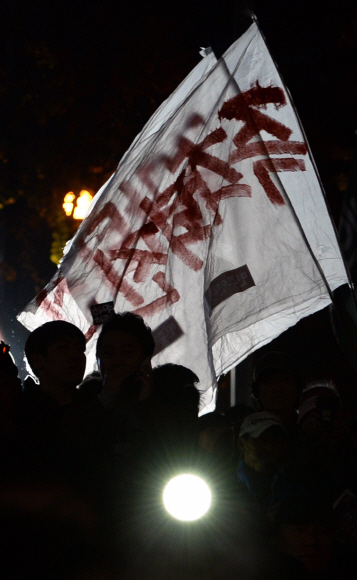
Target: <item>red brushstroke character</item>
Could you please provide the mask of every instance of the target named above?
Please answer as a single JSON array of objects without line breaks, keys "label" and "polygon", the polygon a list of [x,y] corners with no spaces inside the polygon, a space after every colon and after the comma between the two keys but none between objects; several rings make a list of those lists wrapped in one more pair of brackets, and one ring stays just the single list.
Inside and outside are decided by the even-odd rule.
[{"label": "red brushstroke character", "polygon": [[[152,279],[165,294],[146,305],[143,297],[131,283],[141,284],[149,278],[153,266],[166,267],[169,250],[194,271],[199,271],[203,266],[203,260],[191,247],[211,236],[212,227],[222,224],[222,217],[219,212],[219,201],[232,197],[251,197],[251,186],[239,182],[244,176],[231,165],[245,159],[263,157],[253,161],[253,171],[272,204],[276,206],[285,204],[284,198],[269,176],[269,172],[292,171],[305,171],[304,161],[291,156],[306,154],[306,145],[302,142],[289,140],[292,130],[260,110],[271,104],[278,108],[287,105],[284,91],[278,87],[261,87],[258,83],[247,91],[225,101],[218,114],[219,119],[243,121],[243,125],[232,140],[235,147],[227,162],[211,154],[208,149],[227,140],[227,134],[222,127],[217,128],[203,138],[201,142],[195,143],[184,135],[178,136],[176,153],[171,157],[160,155],[139,167],[137,174],[152,196],[143,197],[127,180],[121,183],[119,188],[147,216],[141,227],[131,233],[127,223],[112,202],[107,202],[98,214],[91,214],[75,246],[81,246],[81,252],[85,251],[84,238],[94,234],[100,223],[97,241],[101,242],[109,228],[119,231],[125,237],[119,248],[97,249],[93,257],[94,261],[104,274],[107,282],[115,294],[120,291],[140,314],[151,315],[180,299],[178,292],[166,281],[164,272],[155,270]],[[159,169],[162,173],[163,167],[174,175],[178,172],[174,182],[160,192],[155,178]],[[226,184],[214,191],[198,168],[211,171],[220,177]],[[187,119],[184,130],[205,125],[205,119],[196,113]],[[275,140],[250,142],[263,131],[273,136]],[[125,267],[121,275],[114,266],[117,260],[124,260]],[[204,201],[210,219],[204,219],[200,199]],[[106,228],[101,227],[104,219],[108,220]],[[60,289],[56,300],[61,301],[62,296]],[[128,281],[127,274],[132,274],[132,283]],[[290,155],[287,157],[271,157],[271,155]],[[144,242],[146,249],[139,246],[140,241]]]},{"label": "red brushstroke character", "polygon": [[[154,264],[165,266],[167,262],[167,254],[170,250],[191,269],[198,272],[203,266],[203,260],[189,247],[211,236],[212,225],[222,224],[222,218],[218,210],[220,200],[230,197],[249,197],[252,191],[248,185],[238,183],[242,177],[230,164],[211,154],[207,150],[214,145],[221,143],[227,139],[227,134],[221,127],[212,132],[199,143],[194,143],[184,136],[178,137],[176,154],[172,157],[160,156],[141,167],[138,171],[141,180],[153,195],[153,200],[145,196],[138,206],[147,216],[146,222],[142,227],[126,236],[119,249],[113,248],[109,250],[109,261],[102,255],[96,261],[106,273],[109,282],[118,287],[118,276],[108,263],[120,259],[127,260],[125,274],[133,273],[133,281],[137,283],[143,282],[149,275],[151,268]],[[165,280],[164,272],[158,272],[151,278],[165,292],[164,296],[154,300],[151,304],[137,308],[138,313],[152,314],[179,300],[179,294]],[[176,173],[183,161],[187,161],[175,181],[163,191],[159,192],[154,177],[157,169],[163,165],[172,173]],[[215,191],[211,190],[199,171],[199,167],[208,169],[230,183]],[[120,291],[135,307],[135,289],[121,281]],[[213,223],[205,223],[198,199],[204,199],[206,207],[213,218]],[[125,195],[139,195],[129,182],[123,181],[119,187]],[[193,127],[204,123],[204,119],[196,114],[189,117],[186,127]],[[138,241],[142,239],[148,249],[138,249]]]},{"label": "red brushstroke character", "polygon": [[[282,123],[262,112],[260,108],[266,108],[268,104],[274,104],[277,109],[287,104],[283,89],[279,87],[262,87],[258,83],[247,91],[237,95],[224,103],[218,114],[220,119],[243,121],[243,127],[238,131],[233,140],[236,149],[231,153],[230,162],[235,163],[242,160],[259,156],[266,156],[264,160],[258,160],[253,163],[253,169],[254,173],[263,187],[270,201],[276,206],[286,204],[283,197],[269,176],[269,172],[292,171],[305,171],[305,165],[303,160],[295,160],[292,156],[279,159],[270,158],[271,155],[287,154],[292,155],[305,155],[307,151],[306,143],[297,141],[289,141],[292,131]],[[262,131],[274,136],[278,139],[265,141],[259,136]],[[258,135],[260,139],[252,143],[248,142]]]},{"label": "red brushstroke character", "polygon": [[[188,246],[192,245],[204,240],[210,236],[212,227],[210,223],[204,225],[204,220],[198,200],[199,196],[205,200],[206,206],[209,211],[214,217],[214,225],[218,225],[223,222],[218,210],[219,200],[231,197],[248,197],[252,194],[249,185],[238,183],[242,177],[230,164],[207,152],[209,148],[226,140],[228,135],[222,128],[218,128],[205,137],[201,143],[195,144],[184,136],[178,137],[177,150],[173,157],[162,156],[141,168],[139,175],[143,182],[155,196],[154,202],[146,196],[140,203],[140,208],[147,214],[149,223],[155,225],[157,229],[155,233],[160,231],[170,244],[170,250],[182,260],[187,266],[196,271],[202,269],[203,261]],[[157,163],[164,163],[169,171],[174,173],[186,159],[186,164],[174,182],[160,193],[152,179],[152,175],[157,167]],[[207,169],[231,183],[212,192],[199,170],[198,166]],[[160,251],[155,242],[148,237],[145,241],[153,251]],[[205,121],[196,115],[195,120],[196,124]],[[175,235],[178,228],[185,228],[185,232]]]}]

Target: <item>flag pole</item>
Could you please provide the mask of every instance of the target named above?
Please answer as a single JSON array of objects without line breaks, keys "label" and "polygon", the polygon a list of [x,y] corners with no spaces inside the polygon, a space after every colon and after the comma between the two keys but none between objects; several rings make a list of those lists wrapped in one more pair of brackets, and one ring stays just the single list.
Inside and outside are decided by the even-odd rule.
[{"label": "flag pole", "polygon": [[233,367],[230,372],[230,406],[232,407],[236,405],[236,369],[237,368]]}]

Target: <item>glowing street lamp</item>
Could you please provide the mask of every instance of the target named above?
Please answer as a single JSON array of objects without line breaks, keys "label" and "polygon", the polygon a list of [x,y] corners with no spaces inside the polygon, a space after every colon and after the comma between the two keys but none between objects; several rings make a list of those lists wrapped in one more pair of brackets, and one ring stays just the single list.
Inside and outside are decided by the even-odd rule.
[{"label": "glowing street lamp", "polygon": [[202,517],[208,510],[211,504],[211,492],[206,482],[198,476],[191,474],[182,474],[171,479],[164,489],[163,496],[163,500],[166,510],[175,518],[182,521],[193,521]]},{"label": "glowing street lamp", "polygon": [[69,192],[65,195],[64,200],[63,207],[65,212],[67,216],[70,216],[71,215],[73,210],[74,204],[75,194],[74,196],[73,192]]},{"label": "glowing street lamp", "polygon": [[[65,195],[64,199],[63,208],[67,216],[71,216],[75,219],[79,220],[83,220],[86,215],[91,202],[94,197],[86,190],[81,190],[79,195],[77,198],[73,192],[69,192]],[[76,207],[73,206],[76,199]]]},{"label": "glowing street lamp", "polygon": [[81,190],[81,191],[78,198],[77,199],[77,204],[74,210],[73,214],[73,218],[83,220],[86,215],[93,197],[87,190]]}]

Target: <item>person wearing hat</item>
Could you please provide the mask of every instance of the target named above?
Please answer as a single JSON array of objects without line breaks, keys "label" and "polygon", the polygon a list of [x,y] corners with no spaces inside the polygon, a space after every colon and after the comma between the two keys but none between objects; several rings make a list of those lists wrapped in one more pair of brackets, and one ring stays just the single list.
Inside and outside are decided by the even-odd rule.
[{"label": "person wearing hat", "polygon": [[241,489],[248,491],[250,498],[256,505],[260,513],[265,514],[272,503],[284,496],[289,486],[281,472],[281,468],[288,450],[288,435],[281,421],[272,414],[265,411],[249,415],[243,422],[239,433],[238,446],[241,451],[241,459],[236,472]]},{"label": "person wearing hat", "polygon": [[302,435],[307,439],[316,444],[327,442],[328,439],[334,448],[338,442],[345,439],[346,432],[341,417],[341,402],[339,393],[333,382],[322,379],[322,380],[313,381],[304,386],[300,400],[300,404],[298,410],[298,419],[297,424]]},{"label": "person wearing hat", "polygon": [[278,417],[289,433],[295,429],[297,417],[296,411],[300,395],[302,383],[301,377],[289,355],[282,352],[271,351],[260,358],[254,366],[253,375],[252,394],[258,408],[258,410],[263,410],[273,414]]},{"label": "person wearing hat", "polygon": [[357,468],[356,464],[357,450],[356,442],[343,419],[341,399],[338,390],[332,382],[323,379],[309,383],[304,387],[298,412],[296,450],[294,461],[298,467],[300,479],[304,486],[323,496],[332,503],[347,489],[357,495]]}]

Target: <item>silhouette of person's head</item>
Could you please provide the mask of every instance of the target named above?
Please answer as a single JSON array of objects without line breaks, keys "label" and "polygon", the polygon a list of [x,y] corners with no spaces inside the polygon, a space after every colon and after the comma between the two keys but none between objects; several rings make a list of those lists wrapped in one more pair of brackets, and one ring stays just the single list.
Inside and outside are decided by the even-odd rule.
[{"label": "silhouette of person's head", "polygon": [[98,338],[96,351],[99,370],[103,379],[104,388],[116,396],[120,394],[121,398],[131,398],[136,394],[140,398],[140,392],[145,397],[144,391],[151,392],[151,359],[153,355],[155,344],[151,331],[140,316],[130,312],[125,312],[112,315],[104,324]]},{"label": "silhouette of person's head", "polygon": [[197,420],[199,408],[200,394],[196,386],[199,382],[198,376],[191,370],[183,365],[168,363],[153,369],[154,389],[159,399],[164,406],[172,411],[184,421]]},{"label": "silhouette of person's head", "polygon": [[86,343],[83,333],[74,325],[65,321],[51,321],[35,329],[29,336],[25,344],[25,353],[28,364],[32,372],[38,379],[42,390],[54,393],[58,390],[70,392],[74,390],[83,379],[86,363],[85,349]]},{"label": "silhouette of person's head", "polygon": [[297,406],[301,388],[301,379],[289,355],[285,353],[271,351],[259,359],[254,367],[252,391],[253,396],[257,402],[260,409],[274,414],[280,417],[283,421],[293,413]]}]

